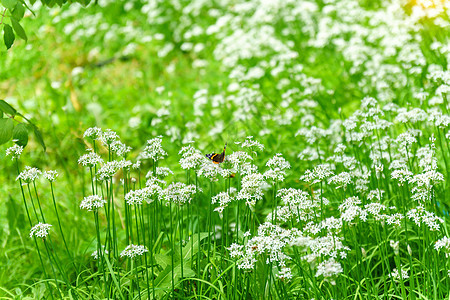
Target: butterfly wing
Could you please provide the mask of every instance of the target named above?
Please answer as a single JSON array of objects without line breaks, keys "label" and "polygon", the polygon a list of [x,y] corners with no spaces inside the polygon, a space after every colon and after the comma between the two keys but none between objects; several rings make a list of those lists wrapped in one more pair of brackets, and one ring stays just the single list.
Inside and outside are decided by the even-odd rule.
[{"label": "butterfly wing", "polygon": [[226,147],[227,145],[226,143],[223,152],[219,154],[217,153],[206,154],[206,157],[212,161],[213,163],[218,164],[222,163],[224,160]]}]

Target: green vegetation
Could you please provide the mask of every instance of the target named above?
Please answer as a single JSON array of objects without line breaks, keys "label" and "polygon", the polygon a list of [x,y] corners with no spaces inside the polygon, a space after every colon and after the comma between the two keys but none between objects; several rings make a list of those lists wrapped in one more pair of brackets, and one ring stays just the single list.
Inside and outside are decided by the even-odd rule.
[{"label": "green vegetation", "polygon": [[85,7],[77,3],[33,3],[1,0],[0,11],[5,15],[0,25],[5,36],[0,55],[0,161],[0,299],[414,299],[450,299],[450,239],[448,235],[450,139],[448,105],[450,90],[450,5],[447,0],[390,2],[345,0],[333,1],[98,1]]}]

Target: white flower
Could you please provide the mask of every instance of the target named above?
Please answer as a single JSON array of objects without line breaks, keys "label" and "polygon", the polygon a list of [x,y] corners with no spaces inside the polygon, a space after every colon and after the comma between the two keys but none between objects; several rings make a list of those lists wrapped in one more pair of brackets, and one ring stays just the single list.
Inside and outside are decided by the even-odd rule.
[{"label": "white flower", "polygon": [[333,277],[338,275],[343,272],[343,269],[340,263],[335,260],[335,258],[331,258],[322,262],[317,266],[317,270],[315,276],[315,277],[324,276],[325,278],[329,277]]},{"label": "white flower", "polygon": [[399,244],[400,242],[398,241],[390,240],[390,245],[393,249],[396,256],[397,255],[399,254]]},{"label": "white flower", "polygon": [[[98,254],[98,250],[96,250],[90,255],[94,257],[94,259],[98,259],[99,258]],[[106,248],[105,250],[103,244],[102,247],[103,254],[109,254],[109,252]]]},{"label": "white flower", "polygon": [[179,162],[181,166],[181,168],[186,170],[193,169],[199,169],[207,160],[206,158],[201,152],[190,145],[183,147],[179,152],[179,153],[182,157]]},{"label": "white flower", "polygon": [[23,151],[24,147],[16,144],[14,144],[14,145],[8,148],[7,148],[6,152],[6,156],[11,156],[11,158],[12,160],[17,159],[19,159]]},{"label": "white flower", "polygon": [[58,171],[52,170],[48,170],[50,171],[44,171],[43,176],[50,182],[54,182],[59,175],[57,172]]},{"label": "white flower", "polygon": [[276,276],[277,277],[282,280],[288,280],[292,279],[293,275],[292,276],[291,268],[286,267],[282,267],[281,269]]},{"label": "white flower", "polygon": [[136,245],[130,244],[132,245],[128,245],[120,254],[120,257],[122,257],[126,256],[130,258],[134,258],[134,257],[143,255],[144,253],[148,252],[148,250],[145,246],[141,245]]},{"label": "white flower", "polygon": [[82,200],[82,201],[80,205],[80,209],[85,209],[89,211],[95,210],[96,209],[101,208],[108,202],[100,197],[101,196],[95,195],[91,195],[86,197]]},{"label": "white flower", "polygon": [[450,238],[446,237],[443,237],[435,242],[435,246],[434,247],[436,251],[440,251],[440,249],[444,249],[446,258],[450,257]]},{"label": "white flower", "polygon": [[238,173],[242,173],[242,170],[247,169],[249,164],[253,160],[251,156],[245,152],[241,151],[237,151],[225,157],[227,161],[231,163],[233,169],[237,171]]},{"label": "white flower", "polygon": [[121,156],[124,157],[130,152],[132,148],[117,140],[115,141],[113,141],[110,146],[111,151],[115,153],[117,156]]},{"label": "white flower", "polygon": [[336,189],[343,187],[345,190],[347,186],[348,185],[352,183],[352,176],[350,173],[346,172],[342,172],[338,174],[329,178],[328,183],[330,184],[334,184],[336,185]]},{"label": "white flower", "polygon": [[97,127],[91,127],[93,128],[89,128],[84,132],[83,137],[84,138],[90,138],[94,140],[99,140],[102,135],[103,134],[101,129]]},{"label": "white flower", "polygon": [[222,174],[222,168],[217,164],[212,163],[211,161],[205,160],[201,166],[197,171],[198,176],[202,176],[208,179],[212,182],[218,181],[218,176]]},{"label": "white flower", "polygon": [[81,164],[82,166],[93,167],[98,164],[104,163],[103,162],[103,160],[99,155],[92,151],[89,151],[89,153],[82,155],[78,160],[78,164]]},{"label": "white flower", "polygon": [[299,177],[301,178],[299,179],[307,182],[311,185],[318,183],[330,177],[333,173],[331,170],[331,166],[326,164],[321,164],[314,167],[313,170],[306,170],[303,176]]},{"label": "white flower", "polygon": [[43,173],[38,169],[33,167],[27,166],[26,166],[24,170],[20,173],[16,179],[16,181],[18,180],[22,180],[22,185],[25,185],[35,181],[39,176],[39,175]]},{"label": "white flower", "polygon": [[266,166],[270,168],[270,169],[265,172],[263,176],[267,179],[271,179],[275,181],[284,181],[284,179],[286,175],[285,169],[289,169],[290,168],[290,164],[283,158],[281,153],[278,153],[266,163]]},{"label": "white flower", "polygon": [[151,159],[155,161],[157,160],[164,159],[164,156],[168,156],[167,155],[166,151],[162,148],[162,136],[159,136],[152,139],[148,140],[147,141],[147,145],[144,149],[139,155],[139,159]]},{"label": "white flower", "polygon": [[210,203],[214,204],[218,203],[219,205],[218,207],[213,210],[215,211],[219,211],[217,212],[222,213],[224,209],[228,206],[228,204],[234,201],[234,197],[230,195],[230,192],[220,192],[220,193],[214,196],[211,201],[213,201]]},{"label": "white flower", "polygon": [[264,149],[264,145],[255,140],[253,140],[253,136],[247,136],[245,140],[241,145],[244,148],[248,148],[251,150],[255,153],[257,152],[253,150],[257,150],[261,151]]},{"label": "white flower", "polygon": [[246,176],[242,178],[242,184],[241,189],[236,197],[236,200],[246,200],[246,204],[252,207],[255,205],[258,200],[262,200],[263,196],[263,187],[266,183],[262,174],[254,173]]},{"label": "white flower", "polygon": [[52,225],[39,222],[39,223],[31,228],[30,233],[30,238],[37,237],[41,238],[45,238],[49,233],[50,228]]},{"label": "white flower", "polygon": [[170,168],[164,167],[156,167],[156,176],[158,176],[160,178],[164,178],[170,175],[171,174],[173,174],[173,172]]},{"label": "white flower", "polygon": [[407,272],[403,267],[401,270],[401,276],[397,268],[394,268],[392,273],[389,274],[389,278],[390,277],[397,281],[401,279],[404,280],[409,278],[409,276]]},{"label": "white flower", "polygon": [[174,182],[176,183],[171,183],[168,187],[164,189],[159,193],[159,197],[167,201],[166,206],[171,202],[181,205],[186,203],[187,201],[189,204],[193,196],[197,191],[195,185],[187,185],[183,183],[179,182]]},{"label": "white flower", "polygon": [[101,134],[100,139],[105,145],[109,146],[119,139],[119,137],[116,132],[115,132],[110,129],[106,129],[106,131],[105,131]]},{"label": "white flower", "polygon": [[106,162],[103,166],[102,164],[101,168],[96,172],[97,180],[102,181],[106,180],[110,180],[116,173],[121,166],[119,162],[117,161],[108,161],[110,162]]},{"label": "white flower", "polygon": [[158,186],[148,186],[146,187],[141,189],[128,192],[125,196],[125,201],[130,205],[141,205],[143,201],[145,201],[149,204],[154,201],[154,199],[158,196],[162,189]]}]

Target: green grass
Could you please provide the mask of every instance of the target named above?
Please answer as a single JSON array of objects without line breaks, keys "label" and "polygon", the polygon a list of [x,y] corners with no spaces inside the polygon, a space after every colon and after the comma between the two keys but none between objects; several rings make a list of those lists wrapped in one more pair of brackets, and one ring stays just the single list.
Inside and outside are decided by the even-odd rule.
[{"label": "green grass", "polygon": [[[106,299],[137,299],[158,298],[195,299],[449,299],[448,245],[436,252],[434,243],[448,235],[448,124],[441,125],[432,118],[433,110],[447,116],[447,96],[436,92],[449,86],[448,78],[433,80],[429,75],[438,68],[447,71],[449,30],[441,27],[435,17],[410,20],[411,4],[398,8],[394,3],[343,0],[336,3],[316,1],[270,4],[252,2],[164,1],[147,10],[143,1],[102,2],[88,7],[36,8],[36,18],[30,15],[22,21],[30,41],[16,41],[12,49],[0,51],[0,96],[40,127],[47,147],[46,153],[32,137],[18,162],[21,170],[27,165],[60,173],[53,187],[60,221],[55,212],[50,186],[43,178],[35,182],[46,223],[52,224],[49,239],[36,238],[36,243],[29,237],[30,227],[43,219],[39,210],[35,216],[26,185],[24,190],[32,225],[28,219],[14,161],[3,151],[13,143],[1,146],[0,203],[0,299]],[[85,129],[95,126],[116,131],[121,141],[134,149],[125,157],[135,164],[149,139],[163,135],[162,147],[169,154],[162,160],[142,160],[141,169],[118,169],[113,180],[92,183],[89,170],[76,162],[91,147],[106,161],[116,159],[104,145],[82,137]],[[219,166],[235,175],[212,183],[206,177],[181,168],[179,151],[190,139],[202,158],[207,153],[218,152],[228,142],[225,162]],[[247,206],[245,198],[228,204],[222,217],[211,203],[214,196],[235,187],[234,197],[253,180],[232,163],[236,151],[248,152],[247,162],[257,167],[253,174],[266,174],[265,184],[257,181],[249,193],[258,199],[254,205]],[[146,173],[167,166],[174,172],[157,185],[167,193],[151,197],[152,204],[127,205],[125,194],[144,187]],[[400,187],[393,174],[396,159],[418,179],[429,176],[428,170],[441,173],[444,179],[433,181],[425,191],[414,179]],[[168,200],[168,186],[177,181],[202,189],[189,197],[191,204],[179,205]],[[337,253],[336,262],[343,269],[328,276],[320,275],[318,266],[334,257],[319,243],[329,236]],[[271,181],[266,163],[279,152],[292,166],[284,171],[284,180]],[[79,209],[82,199],[94,193],[107,200],[106,209],[99,209],[97,224],[94,213]],[[422,108],[426,116],[423,120],[402,122],[395,119],[403,111],[383,109],[393,103],[408,110]],[[303,206],[289,207],[276,193],[289,187],[305,193]],[[421,205],[440,227],[431,231],[426,219],[412,220],[406,213]],[[118,255],[131,243],[145,245],[150,251],[131,260]],[[256,261],[248,270],[238,268],[248,257],[231,253],[231,243],[241,244]],[[301,176],[326,163],[331,172],[316,182]],[[385,216],[380,221],[363,206],[375,202],[386,206]],[[240,144],[249,135],[266,147],[257,154]],[[417,129],[422,134],[408,144],[406,156],[400,135]],[[90,253],[99,249],[98,240],[111,253],[95,261]],[[312,229],[323,221],[331,223],[338,219],[343,222],[335,228]],[[409,278],[394,279],[388,275],[395,270],[406,270]],[[344,186],[331,178],[343,175],[345,171],[352,177]],[[346,209],[339,208],[351,196],[362,201]],[[257,66],[265,72],[263,76],[252,78],[246,75]],[[277,260],[285,254],[291,259],[266,263],[272,249]],[[277,278],[286,263],[293,278]],[[393,124],[377,130],[365,129],[372,123],[379,126],[384,120]],[[249,51],[230,66],[226,63],[244,49]],[[366,96],[378,99],[373,106],[360,105]],[[350,219],[351,208],[368,213],[367,220],[358,214]],[[372,190],[384,190],[381,199],[370,198]],[[226,22],[214,33],[206,33],[218,22]],[[268,235],[273,249],[257,239]],[[316,44],[323,34],[330,34],[323,45]],[[348,140],[356,134],[365,134],[361,141]],[[160,54],[169,44],[174,48],[165,55]],[[398,225],[389,224],[394,217],[401,218]],[[441,97],[443,103],[433,104],[433,97]],[[399,241],[398,253],[389,243]],[[204,48],[196,52],[185,43]],[[353,130],[346,124],[351,120],[357,122]],[[414,199],[422,191],[427,199]],[[424,101],[416,94],[427,91]],[[37,205],[36,195],[32,189],[33,204]],[[67,250],[58,225],[62,226]],[[264,31],[268,35],[251,40]],[[409,63],[420,71],[412,73]],[[283,59],[280,54],[297,54]],[[245,40],[236,35],[241,29]],[[315,245],[323,251],[317,256]],[[443,22],[450,20],[443,12]],[[305,258],[314,253],[310,263]]]}]

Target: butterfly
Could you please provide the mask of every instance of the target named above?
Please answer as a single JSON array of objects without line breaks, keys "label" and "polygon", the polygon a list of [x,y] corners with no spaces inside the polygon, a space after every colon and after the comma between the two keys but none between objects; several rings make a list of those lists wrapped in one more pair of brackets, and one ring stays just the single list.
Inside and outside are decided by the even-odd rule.
[{"label": "butterfly", "polygon": [[206,154],[206,157],[212,161],[213,163],[218,164],[222,163],[224,161],[225,155],[225,151],[227,146],[227,142],[224,147],[223,152],[219,154],[217,153]]}]

